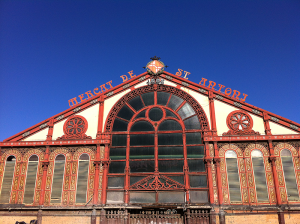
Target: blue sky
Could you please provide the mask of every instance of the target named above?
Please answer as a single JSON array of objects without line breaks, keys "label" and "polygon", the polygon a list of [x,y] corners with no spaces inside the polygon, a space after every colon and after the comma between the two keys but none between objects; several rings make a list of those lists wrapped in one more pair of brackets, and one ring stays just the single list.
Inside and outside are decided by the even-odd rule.
[{"label": "blue sky", "polygon": [[134,74],[139,74],[145,71],[142,67],[150,61],[150,57],[157,55],[169,67],[165,70],[174,74],[179,68],[191,73],[188,80],[198,83],[204,77],[249,95],[246,102],[294,121],[300,123],[299,85],[300,79],[300,1],[231,0],[227,1],[145,1],[79,1],[54,0],[48,1],[31,1],[1,0],[0,5],[0,141],[5,139],[48,118],[69,108],[68,100],[111,80],[113,86],[123,83],[120,77],[133,69]]}]

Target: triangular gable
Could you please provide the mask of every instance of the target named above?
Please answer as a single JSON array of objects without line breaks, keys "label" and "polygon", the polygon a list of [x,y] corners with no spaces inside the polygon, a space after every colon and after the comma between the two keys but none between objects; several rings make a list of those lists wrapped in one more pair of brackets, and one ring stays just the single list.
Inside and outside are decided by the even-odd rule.
[{"label": "triangular gable", "polygon": [[[300,124],[294,122],[272,113],[244,102],[239,99],[233,98],[224,94],[224,93],[211,89],[206,86],[200,85],[165,71],[160,76],[165,80],[165,84],[179,88],[191,94],[196,93],[202,96],[202,103],[200,99],[199,104],[208,103],[208,99],[212,97],[216,100],[222,103],[246,112],[254,116],[270,120],[270,123],[275,123],[274,127],[278,126],[285,130],[283,132],[290,134],[300,134]],[[111,103],[118,100],[111,100],[117,95],[121,93],[124,95],[133,89],[146,85],[146,82],[152,77],[146,72],[103,92],[78,104],[29,128],[15,135],[4,140],[3,142],[11,142],[22,141],[25,139],[29,141],[35,141],[39,135],[44,135],[51,126],[64,121],[69,117],[73,115],[78,114],[94,105],[100,101],[105,102],[110,99]],[[210,121],[210,113],[207,106],[204,110]],[[108,108],[103,115],[109,112]],[[103,120],[102,126],[104,125],[105,119]],[[91,137],[95,139],[95,134]],[[52,140],[56,140],[56,135]],[[222,133],[218,133],[219,136]]]}]

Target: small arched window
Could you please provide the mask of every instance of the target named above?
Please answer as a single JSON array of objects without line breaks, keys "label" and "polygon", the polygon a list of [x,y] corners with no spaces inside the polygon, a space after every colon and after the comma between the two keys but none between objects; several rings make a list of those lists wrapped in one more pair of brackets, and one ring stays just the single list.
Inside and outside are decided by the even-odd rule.
[{"label": "small arched window", "polygon": [[241,194],[239,176],[237,160],[237,156],[236,152],[232,150],[228,150],[225,154],[227,170],[228,183],[229,187],[230,201],[233,202],[241,202]]},{"label": "small arched window", "polygon": [[257,199],[258,202],[264,201],[268,201],[268,192],[266,182],[266,177],[265,172],[263,155],[261,151],[257,150],[253,150],[251,153],[253,168],[256,189]]},{"label": "small arched window", "polygon": [[297,185],[294,168],[293,159],[291,153],[288,149],[283,149],[281,152],[281,157],[284,174],[285,181],[288,198],[289,201],[299,200],[299,197]]},{"label": "small arched window", "polygon": [[2,183],[2,187],[0,197],[0,203],[9,203],[11,192],[12,184],[14,173],[16,158],[13,156],[9,156],[6,161],[4,175]]},{"label": "small arched window", "polygon": [[27,171],[26,183],[25,188],[24,198],[23,202],[26,204],[32,204],[34,199],[35,186],[36,182],[37,171],[39,160],[38,156],[36,155],[32,155],[29,159]]},{"label": "small arched window", "polygon": [[77,184],[76,195],[76,203],[86,203],[87,201],[87,188],[88,180],[89,162],[89,158],[88,154],[82,154],[79,159]]},{"label": "small arched window", "polygon": [[51,199],[51,203],[61,203],[62,193],[62,188],[64,176],[65,160],[65,156],[63,155],[58,155],[55,160],[55,164],[53,178],[52,188]]}]

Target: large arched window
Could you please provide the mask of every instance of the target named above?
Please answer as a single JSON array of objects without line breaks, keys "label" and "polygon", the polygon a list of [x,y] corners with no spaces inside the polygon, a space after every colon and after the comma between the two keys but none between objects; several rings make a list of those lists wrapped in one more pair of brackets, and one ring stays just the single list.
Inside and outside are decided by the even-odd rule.
[{"label": "large arched window", "polygon": [[32,155],[29,159],[27,171],[26,183],[25,188],[24,198],[23,202],[26,204],[32,204],[34,199],[35,186],[36,182],[37,171],[39,160],[38,156],[36,155]]},{"label": "large arched window", "polygon": [[0,197],[0,204],[3,203],[9,203],[12,188],[12,184],[16,160],[17,159],[13,156],[9,156],[6,161],[5,169],[4,171],[4,175],[2,183],[2,187]]},{"label": "large arched window", "polygon": [[228,150],[225,154],[227,170],[228,183],[229,187],[229,191],[230,199],[231,203],[237,202],[241,202],[241,195],[240,184],[238,167],[237,160],[237,156],[236,152],[232,150]]},{"label": "large arched window", "polygon": [[[200,123],[195,111],[188,102],[176,95],[166,92],[155,91],[142,94],[126,102],[118,112],[113,124],[112,133],[112,144],[110,150],[110,156],[111,162],[109,166],[107,203],[183,203],[187,200],[197,203],[204,203],[208,201],[207,192],[207,179],[206,172],[203,160],[204,154],[204,148],[201,135],[202,132]],[[124,196],[124,190],[129,189],[129,196],[127,200]],[[190,199],[185,197],[186,190],[190,192]]]},{"label": "large arched window", "polygon": [[61,203],[63,182],[64,178],[65,159],[65,156],[63,155],[57,155],[55,159],[54,173],[53,176],[52,188],[51,199],[51,203]]},{"label": "large arched window", "polygon": [[285,181],[287,194],[289,202],[290,201],[299,200],[299,196],[297,184],[295,174],[293,160],[291,152],[287,149],[283,149],[281,152],[282,167],[283,167]]},{"label": "large arched window", "polygon": [[257,150],[253,150],[251,153],[253,168],[255,181],[257,200],[259,202],[263,202],[268,201],[268,191],[266,183],[266,179],[264,163],[263,155],[261,151]]}]

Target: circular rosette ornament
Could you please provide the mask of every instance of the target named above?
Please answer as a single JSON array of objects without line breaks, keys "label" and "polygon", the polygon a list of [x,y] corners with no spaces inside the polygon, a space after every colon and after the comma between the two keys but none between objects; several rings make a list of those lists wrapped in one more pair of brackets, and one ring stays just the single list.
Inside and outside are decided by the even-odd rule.
[{"label": "circular rosette ornament", "polygon": [[243,131],[252,129],[253,124],[252,119],[249,115],[241,111],[236,112],[232,113],[228,116],[227,125],[228,125],[230,129],[237,131]]},{"label": "circular rosette ornament", "polygon": [[156,75],[155,76],[159,75],[163,73],[165,67],[164,63],[159,60],[161,58],[154,56],[156,57],[150,58],[153,60],[149,62],[146,66],[148,73],[152,75]]},{"label": "circular rosette ornament", "polygon": [[226,133],[223,133],[223,136],[228,135],[259,135],[259,132],[256,132],[252,130],[253,125],[253,121],[250,115],[245,112],[241,110],[237,110],[230,113],[227,117],[227,125],[230,130]]},{"label": "circular rosette ornament", "polygon": [[71,117],[64,123],[64,133],[66,134],[61,137],[57,139],[89,139],[92,137],[86,136],[85,132],[86,132],[88,127],[88,123],[86,119],[84,117],[78,115]]}]

